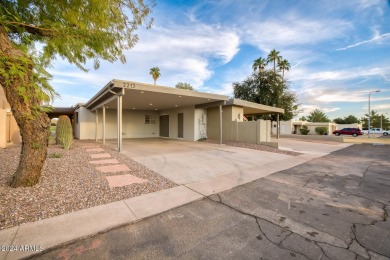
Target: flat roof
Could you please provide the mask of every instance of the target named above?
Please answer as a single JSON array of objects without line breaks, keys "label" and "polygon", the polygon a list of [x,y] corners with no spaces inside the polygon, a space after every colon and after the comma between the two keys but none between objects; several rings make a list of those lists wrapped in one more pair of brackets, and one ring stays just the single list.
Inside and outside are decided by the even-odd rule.
[{"label": "flat roof", "polygon": [[246,115],[267,114],[278,113],[284,114],[284,109],[265,105],[260,104],[243,100],[239,99],[231,99],[226,102],[226,105],[233,105],[243,107],[245,116]]},{"label": "flat roof", "polygon": [[228,96],[203,92],[170,87],[123,80],[114,79],[108,83],[93,97],[84,106],[93,111],[105,105],[108,109],[117,107],[116,97],[118,94],[123,96],[122,105],[123,109],[142,110],[156,110],[158,111],[190,106],[205,107],[210,107],[218,105],[234,105],[244,107],[244,114],[261,114],[284,113],[284,109],[264,105],[237,99],[229,99]]}]

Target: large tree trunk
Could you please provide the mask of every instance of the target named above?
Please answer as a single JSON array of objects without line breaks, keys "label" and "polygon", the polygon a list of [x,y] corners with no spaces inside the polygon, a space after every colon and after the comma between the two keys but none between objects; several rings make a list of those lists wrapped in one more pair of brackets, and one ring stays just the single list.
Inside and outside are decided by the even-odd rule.
[{"label": "large tree trunk", "polygon": [[[4,28],[0,26],[0,46],[1,66],[5,69],[6,73],[10,78],[0,76],[0,83],[4,90],[7,99],[11,107],[12,112],[19,127],[22,138],[22,147],[19,165],[10,183],[11,187],[32,186],[38,182],[41,175],[41,171],[44,165],[47,153],[48,140],[50,121],[45,112],[40,109],[41,105],[41,101],[39,100],[38,89],[33,86],[33,61],[25,63],[30,59],[24,52],[20,50],[10,41]],[[10,70],[12,64],[18,64],[23,72],[22,76],[16,74]]]}]

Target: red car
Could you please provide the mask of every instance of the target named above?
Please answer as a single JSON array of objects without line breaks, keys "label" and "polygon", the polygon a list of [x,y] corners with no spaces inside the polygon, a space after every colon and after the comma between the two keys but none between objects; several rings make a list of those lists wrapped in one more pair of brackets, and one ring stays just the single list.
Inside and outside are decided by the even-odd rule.
[{"label": "red car", "polygon": [[363,135],[363,132],[358,128],[344,128],[340,130],[336,130],[332,133],[335,134],[336,136],[343,135],[352,135],[353,137],[357,137],[359,135]]}]

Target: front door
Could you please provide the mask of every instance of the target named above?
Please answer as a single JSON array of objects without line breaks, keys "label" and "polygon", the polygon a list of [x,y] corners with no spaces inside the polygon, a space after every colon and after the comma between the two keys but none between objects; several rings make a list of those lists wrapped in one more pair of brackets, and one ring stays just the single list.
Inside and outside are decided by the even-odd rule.
[{"label": "front door", "polygon": [[160,137],[169,137],[169,115],[163,115],[161,116],[160,117],[159,123],[160,127]]},{"label": "front door", "polygon": [[178,116],[178,138],[182,138],[184,137],[183,134],[184,122],[183,117],[183,113],[179,113]]}]

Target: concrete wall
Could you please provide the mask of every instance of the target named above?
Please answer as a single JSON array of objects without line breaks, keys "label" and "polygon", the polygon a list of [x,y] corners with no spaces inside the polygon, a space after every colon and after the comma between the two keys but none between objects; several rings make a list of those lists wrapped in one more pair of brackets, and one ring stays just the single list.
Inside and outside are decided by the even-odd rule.
[{"label": "concrete wall", "polygon": [[233,121],[233,137],[229,141],[234,141],[258,144],[271,141],[271,122],[268,120],[262,120],[260,119],[256,121]]},{"label": "concrete wall", "polygon": [[[232,129],[236,126],[233,124],[236,120],[242,122],[243,120],[243,108],[236,106],[223,106],[222,109],[223,110],[222,115],[222,126],[223,130],[222,132],[223,140],[233,140],[235,133]],[[207,109],[207,134],[208,138],[217,139],[219,138],[219,108],[217,107]]]},{"label": "concrete wall", "polygon": [[6,125],[7,119],[7,114],[5,109],[0,109],[0,148],[5,148],[7,143],[7,133],[6,135],[7,129]]},{"label": "concrete wall", "polygon": [[[271,138],[271,122],[263,120],[251,121],[243,121],[243,108],[236,106],[224,106],[222,116],[223,122],[222,139],[226,141],[235,141],[251,143],[258,144],[266,142],[270,142]],[[219,108],[209,108],[207,111],[207,132],[208,138],[217,139],[219,138]]]}]

